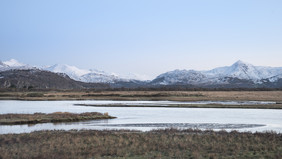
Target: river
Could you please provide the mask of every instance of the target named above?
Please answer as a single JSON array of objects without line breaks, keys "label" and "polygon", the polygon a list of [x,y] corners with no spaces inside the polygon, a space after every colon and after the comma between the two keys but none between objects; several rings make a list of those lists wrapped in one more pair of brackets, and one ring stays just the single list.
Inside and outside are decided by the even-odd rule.
[{"label": "river", "polygon": [[[63,123],[47,123],[31,125],[16,125],[10,126],[4,125],[0,125],[0,134],[15,133],[26,133],[41,130],[49,130],[92,129],[132,129],[146,131],[158,128],[168,128],[172,127],[177,128],[194,128],[219,130],[224,129],[228,131],[232,130],[257,132],[270,131],[274,131],[282,133],[282,110],[278,109],[247,109],[211,108],[178,108],[156,107],[100,107],[76,106],[73,104],[94,104],[101,105],[112,104],[137,105],[154,105],[167,106],[171,104],[188,104],[184,102],[160,101],[97,101],[93,100],[73,101],[30,101],[8,100],[2,100],[0,103],[0,114],[11,113],[31,113],[40,112],[44,113],[61,112],[71,112],[75,113],[90,112],[99,112],[104,113],[108,111],[109,115],[117,117],[116,119],[102,120],[95,120],[79,122]],[[248,104],[248,102],[240,102],[241,105]],[[227,101],[235,104],[237,103],[233,101]],[[254,100],[249,104],[254,104]]]}]

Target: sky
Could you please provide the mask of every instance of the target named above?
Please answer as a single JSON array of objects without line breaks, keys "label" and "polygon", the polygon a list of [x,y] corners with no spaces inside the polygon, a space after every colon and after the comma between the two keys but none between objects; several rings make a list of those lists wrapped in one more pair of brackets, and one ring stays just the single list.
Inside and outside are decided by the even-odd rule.
[{"label": "sky", "polygon": [[64,64],[73,65],[85,69],[95,69],[122,74],[133,73],[144,75],[149,78],[153,78],[162,73],[178,69],[185,69],[206,70],[221,66],[231,65],[239,59],[257,66],[265,66],[282,67],[282,0],[276,0],[39,0],[0,0],[0,60],[5,61],[13,58],[23,63],[34,65],[43,65]]}]

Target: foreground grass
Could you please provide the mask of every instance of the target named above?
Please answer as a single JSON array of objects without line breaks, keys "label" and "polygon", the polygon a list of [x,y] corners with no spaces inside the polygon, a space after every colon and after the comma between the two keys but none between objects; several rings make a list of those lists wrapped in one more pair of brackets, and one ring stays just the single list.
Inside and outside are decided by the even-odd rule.
[{"label": "foreground grass", "polygon": [[86,120],[105,119],[111,119],[116,117],[109,116],[107,113],[104,114],[96,112],[90,112],[78,114],[74,113],[64,112],[54,112],[56,113],[47,114],[43,113],[25,114],[0,114],[0,125],[6,125],[25,124],[48,123],[51,122],[51,123],[58,122],[70,122]]},{"label": "foreground grass", "polygon": [[167,129],[163,130],[156,130],[148,132],[128,131],[124,130],[116,131],[109,131],[87,130],[78,131],[74,130],[70,131],[42,131],[24,134],[14,134],[0,135],[0,158],[277,158],[281,158],[282,154],[282,134],[278,134],[273,132],[261,133],[241,133],[234,131],[229,133],[224,131],[217,132],[211,131],[204,131],[188,129],[186,130]]}]

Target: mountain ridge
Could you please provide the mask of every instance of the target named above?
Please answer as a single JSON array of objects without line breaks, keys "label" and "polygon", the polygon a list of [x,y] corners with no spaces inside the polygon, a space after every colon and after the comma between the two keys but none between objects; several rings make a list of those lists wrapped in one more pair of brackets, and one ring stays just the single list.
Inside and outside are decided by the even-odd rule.
[{"label": "mountain ridge", "polygon": [[152,80],[146,80],[148,81],[140,80],[123,78],[115,74],[106,73],[106,72],[93,69],[89,69],[89,70],[77,68],[77,67],[64,64],[57,64],[52,66],[46,67],[34,67],[29,65],[23,64],[13,59],[5,62],[0,62],[0,72],[12,70],[32,70],[34,69],[43,71],[47,71],[59,74],[60,76],[64,75],[76,81],[86,83],[104,83],[109,85],[114,88],[123,88],[154,87],[178,86],[189,87],[212,88],[234,88],[238,87],[243,88],[243,87],[250,88],[282,88],[282,67],[273,67],[255,66],[251,64],[244,62],[240,60],[236,62],[229,66],[219,67],[209,70],[202,71],[192,70],[185,70],[187,69],[180,70],[178,69],[161,74]]},{"label": "mountain ridge", "polygon": [[234,82],[234,80],[239,81],[247,81],[256,85],[262,84],[266,81],[271,82],[275,82],[279,80],[282,76],[282,67],[271,67],[255,66],[251,64],[244,62],[240,60],[230,66],[218,67],[211,70],[204,71],[186,70],[176,70],[167,72],[162,74],[158,76],[150,82],[154,85],[185,85],[189,84],[199,86],[226,85],[230,84],[230,81]]},{"label": "mountain ridge", "polygon": [[94,69],[90,69],[88,70],[84,69],[80,69],[74,66],[72,66],[65,64],[57,64],[49,67],[43,68],[43,70],[47,70],[53,72],[60,73],[64,73],[66,74],[73,79],[78,81],[90,83],[113,83],[117,81],[128,81],[133,80],[135,79],[130,79],[124,78],[119,75],[113,73],[109,73],[102,71]]}]

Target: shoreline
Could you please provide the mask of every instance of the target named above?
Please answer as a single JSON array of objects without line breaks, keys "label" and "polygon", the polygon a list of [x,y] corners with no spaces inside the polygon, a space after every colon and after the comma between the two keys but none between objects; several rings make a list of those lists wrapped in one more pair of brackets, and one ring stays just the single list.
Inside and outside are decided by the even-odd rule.
[{"label": "shoreline", "polygon": [[[138,108],[169,108],[167,109],[172,108],[222,108],[247,109],[282,109],[282,104],[278,104],[260,105],[216,105],[212,104],[202,105],[171,105],[167,106],[149,105],[123,105],[119,104],[115,105],[115,104],[104,105],[86,104],[74,104],[74,106],[81,106],[98,107],[121,107]],[[270,107],[271,106],[273,107]]]}]

